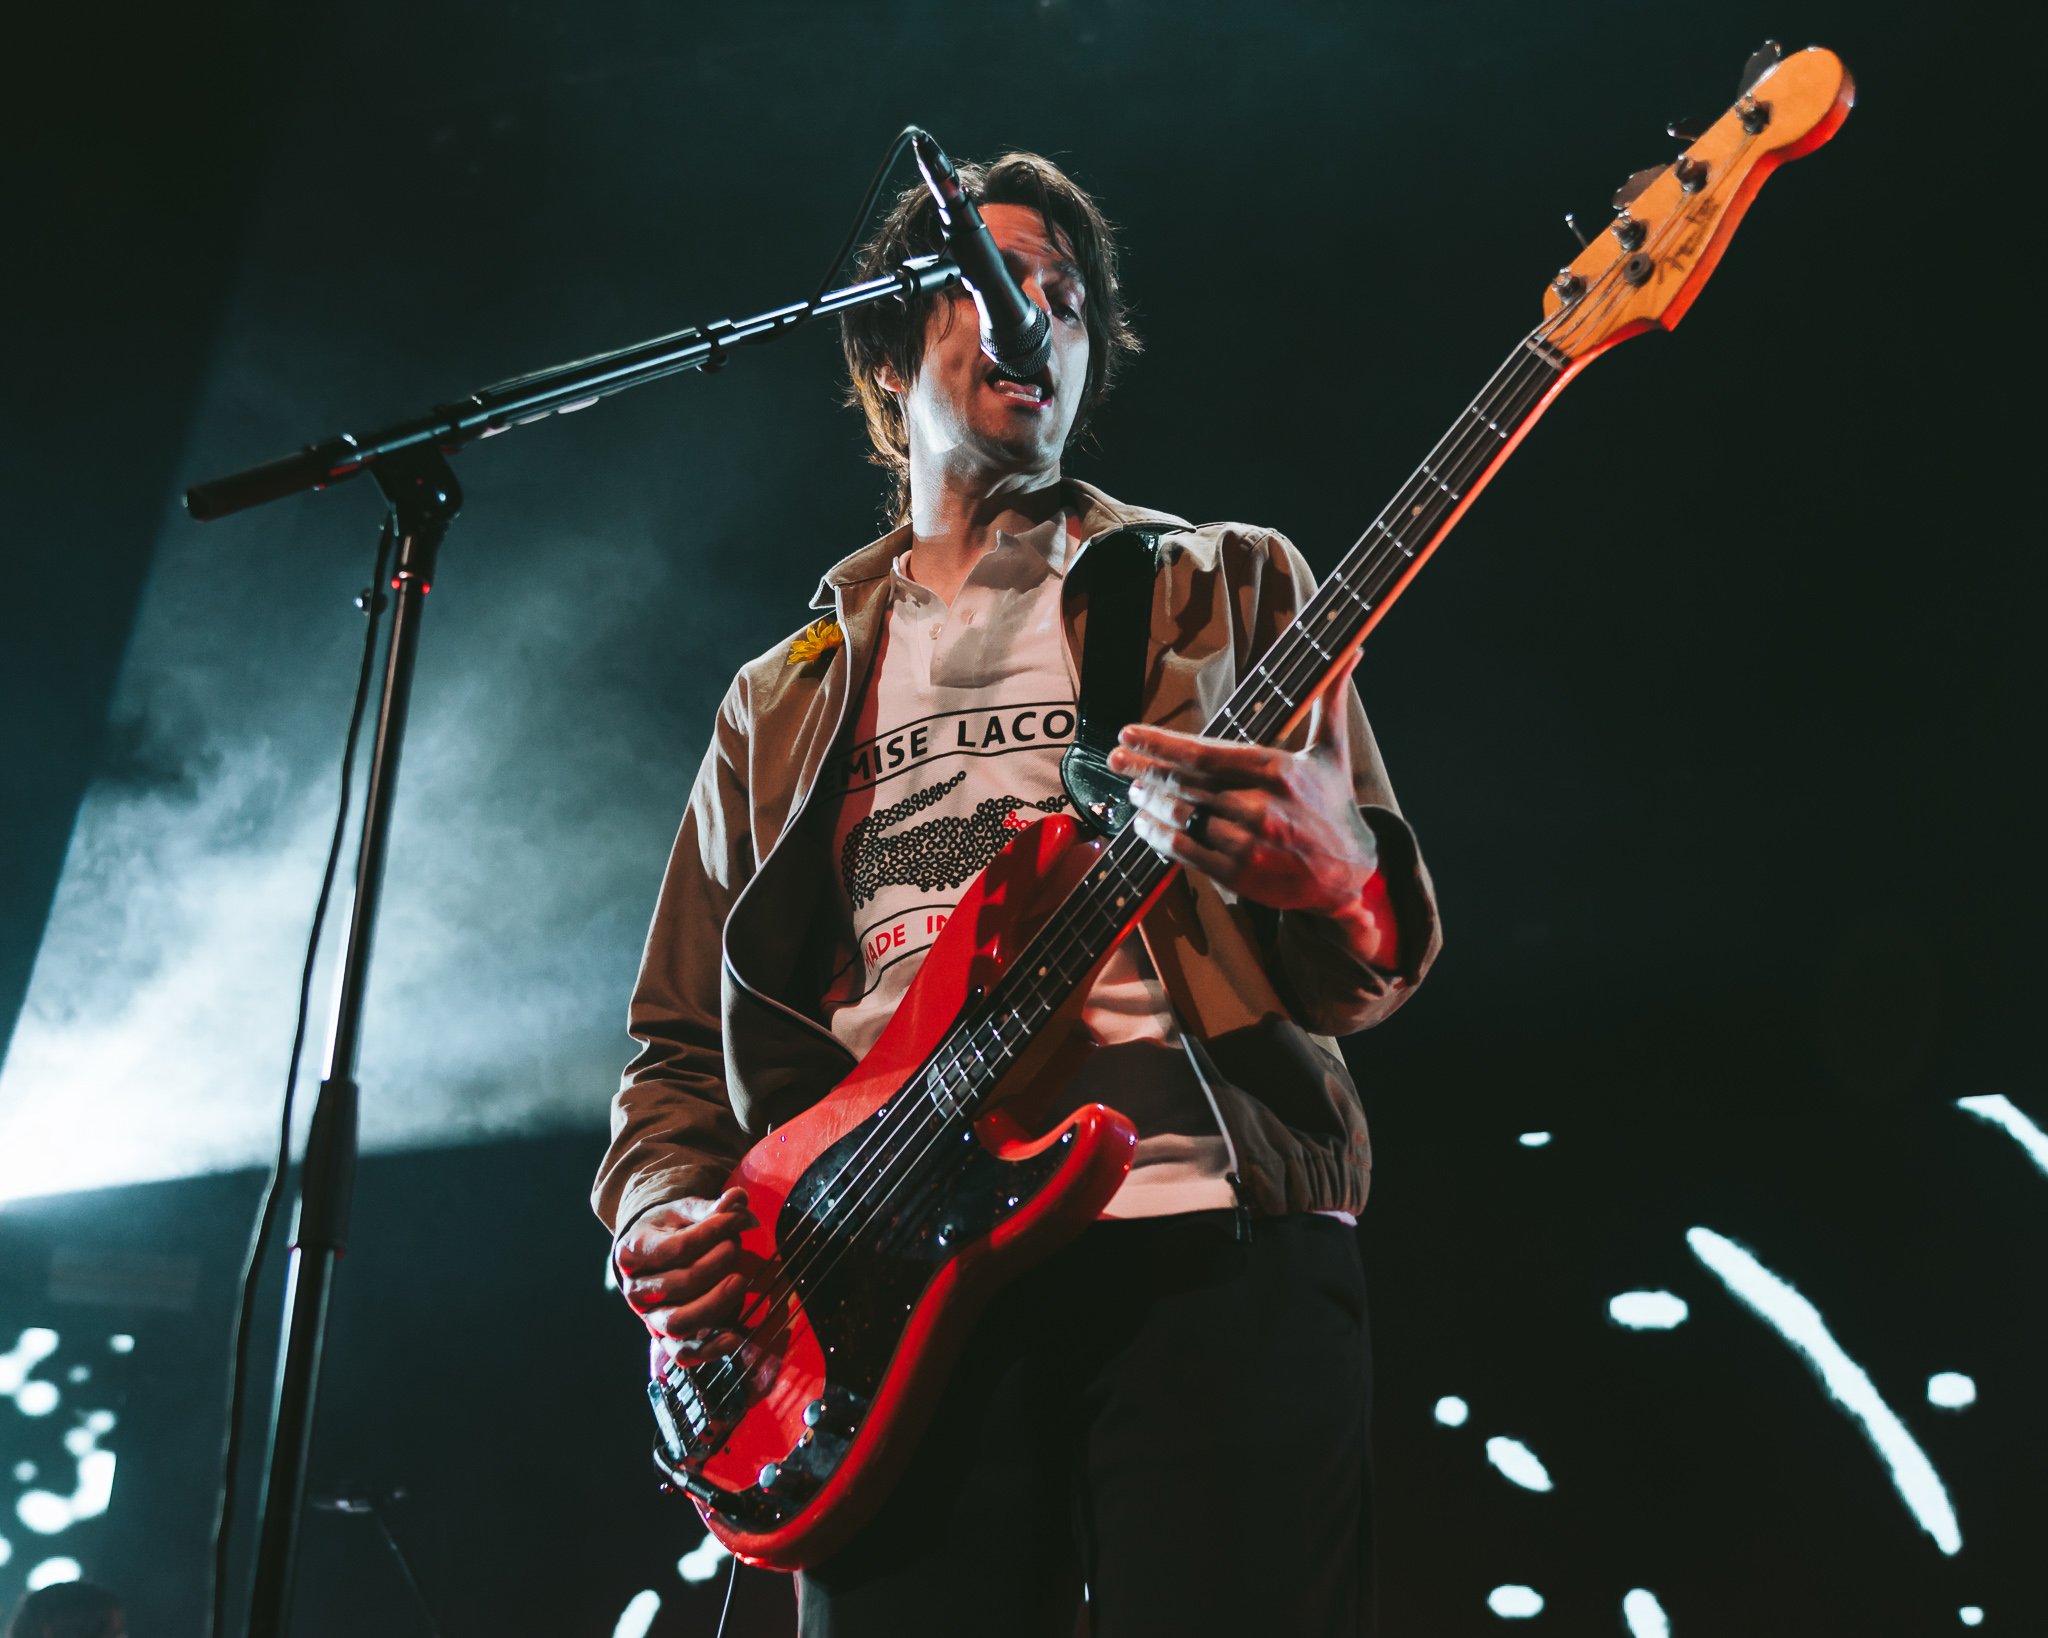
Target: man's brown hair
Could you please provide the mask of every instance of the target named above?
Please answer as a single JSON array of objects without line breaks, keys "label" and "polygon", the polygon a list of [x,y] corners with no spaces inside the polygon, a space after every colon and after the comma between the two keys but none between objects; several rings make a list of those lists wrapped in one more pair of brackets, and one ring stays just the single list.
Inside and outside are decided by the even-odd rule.
[{"label": "man's brown hair", "polygon": [[[1090,342],[1088,368],[1069,443],[1080,435],[1127,359],[1140,349],[1119,284],[1114,228],[1088,193],[1053,162],[1034,153],[1012,151],[987,164],[961,163],[956,166],[964,190],[978,205],[1005,204],[1035,209],[1049,229],[1065,240],[1086,288],[1083,316]],[[871,459],[892,475],[892,515],[901,523],[909,514],[908,441],[899,403],[875,378],[885,363],[908,383],[922,363],[927,318],[935,301],[951,301],[950,289],[903,302],[890,300],[854,309],[842,317],[842,341],[851,379],[846,401],[862,409],[873,447]],[[922,183],[901,193],[860,255],[859,279],[876,277],[904,259],[942,250],[943,239],[935,204]]]}]

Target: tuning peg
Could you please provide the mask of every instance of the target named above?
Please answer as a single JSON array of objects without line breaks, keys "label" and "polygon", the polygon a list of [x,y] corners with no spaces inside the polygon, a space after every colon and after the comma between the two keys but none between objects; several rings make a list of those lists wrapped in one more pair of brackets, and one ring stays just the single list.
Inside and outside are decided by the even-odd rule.
[{"label": "tuning peg", "polygon": [[1692,119],[1670,121],[1666,127],[1667,135],[1688,145],[1697,142],[1704,133],[1705,127]]},{"label": "tuning peg", "polygon": [[1784,48],[1775,40],[1767,40],[1748,60],[1743,71],[1738,89],[1738,95],[1748,94],[1764,76],[1782,60]]},{"label": "tuning peg", "polygon": [[1568,211],[1564,213],[1564,221],[1567,227],[1577,240],[1582,249],[1589,247],[1589,241],[1586,235],[1577,223],[1573,212]]},{"label": "tuning peg", "polygon": [[1632,174],[1612,196],[1612,207],[1618,211],[1623,211],[1665,171],[1666,167],[1660,165],[1642,169]]}]

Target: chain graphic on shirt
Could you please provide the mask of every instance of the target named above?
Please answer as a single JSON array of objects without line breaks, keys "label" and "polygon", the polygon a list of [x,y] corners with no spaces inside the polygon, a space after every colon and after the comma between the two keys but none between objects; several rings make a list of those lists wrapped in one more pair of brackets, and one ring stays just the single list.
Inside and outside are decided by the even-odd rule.
[{"label": "chain graphic on shirt", "polygon": [[1066,805],[1062,795],[1029,804],[1014,795],[985,799],[968,815],[942,816],[892,832],[889,828],[937,803],[966,780],[964,770],[889,807],[876,810],[851,828],[841,847],[841,874],[849,901],[857,910],[890,885],[927,890],[958,887],[982,871],[1021,826],[1014,816],[1027,809],[1048,814],[1060,812]]}]

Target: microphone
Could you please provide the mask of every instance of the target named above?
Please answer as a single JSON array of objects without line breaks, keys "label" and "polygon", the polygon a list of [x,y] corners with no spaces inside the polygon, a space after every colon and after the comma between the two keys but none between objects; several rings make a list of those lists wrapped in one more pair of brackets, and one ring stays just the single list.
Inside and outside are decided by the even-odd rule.
[{"label": "microphone", "polygon": [[1025,293],[1008,269],[975,203],[967,197],[951,162],[928,132],[912,127],[912,144],[917,163],[937,207],[947,248],[975,302],[980,317],[981,349],[1002,374],[1018,380],[1034,376],[1048,364],[1051,348],[1050,315]]}]

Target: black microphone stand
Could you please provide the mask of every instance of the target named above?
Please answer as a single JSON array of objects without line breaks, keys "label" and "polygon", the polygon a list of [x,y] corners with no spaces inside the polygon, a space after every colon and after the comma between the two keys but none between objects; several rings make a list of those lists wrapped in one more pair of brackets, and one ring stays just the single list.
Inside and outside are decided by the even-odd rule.
[{"label": "black microphone stand", "polygon": [[462,500],[448,457],[470,442],[687,370],[715,371],[736,346],[769,341],[806,321],[892,297],[906,300],[937,289],[959,276],[954,262],[935,255],[909,259],[887,275],[738,321],[722,320],[484,388],[456,404],[363,435],[343,434],[314,443],[295,455],[195,486],[184,496],[188,512],[202,522],[369,472],[386,497],[397,554],[390,584],[395,597],[346,940],[337,987],[326,1071],[317,1097],[302,1166],[248,1626],[249,1638],[283,1638],[287,1628],[297,1538],[335,1258],[344,1249],[357,1155],[358,1089],[354,1076],[371,950],[386,861],[389,826],[419,640],[419,623],[441,544]]}]

